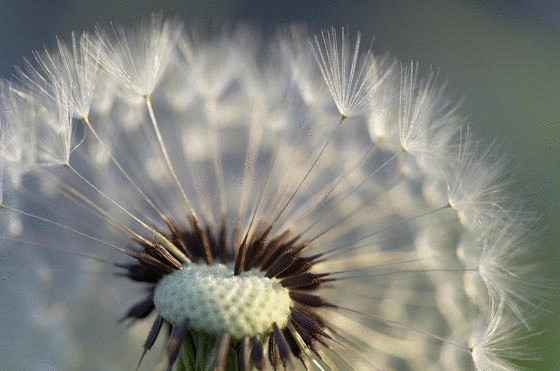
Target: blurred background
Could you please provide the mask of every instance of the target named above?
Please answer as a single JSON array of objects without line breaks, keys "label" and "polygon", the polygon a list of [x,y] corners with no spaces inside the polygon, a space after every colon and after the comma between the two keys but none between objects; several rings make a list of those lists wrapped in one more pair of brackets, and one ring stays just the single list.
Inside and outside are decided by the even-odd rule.
[{"label": "blurred background", "polygon": [[[468,115],[472,128],[489,141],[494,139],[509,150],[516,175],[516,186],[540,217],[538,225],[544,232],[539,245],[543,246],[549,265],[549,275],[560,278],[560,264],[560,0],[467,0],[387,1],[249,0],[222,1],[210,0],[157,0],[140,2],[136,0],[66,0],[50,1],[28,0],[0,0],[0,77],[10,78],[16,64],[21,64],[22,58],[31,56],[31,51],[53,46],[56,35],[67,36],[71,30],[81,31],[91,29],[98,23],[134,24],[140,18],[156,10],[182,18],[188,26],[249,23],[271,37],[280,26],[296,23],[304,24],[315,30],[331,26],[348,26],[351,31],[360,31],[367,40],[374,38],[373,50],[380,53],[389,52],[404,62],[415,60],[426,71],[430,68],[438,70],[440,81],[448,81],[449,92],[456,100],[463,100],[463,113]],[[541,370],[560,369],[560,309],[557,303],[551,305],[552,313],[542,326],[548,331],[542,341],[544,359]]]}]

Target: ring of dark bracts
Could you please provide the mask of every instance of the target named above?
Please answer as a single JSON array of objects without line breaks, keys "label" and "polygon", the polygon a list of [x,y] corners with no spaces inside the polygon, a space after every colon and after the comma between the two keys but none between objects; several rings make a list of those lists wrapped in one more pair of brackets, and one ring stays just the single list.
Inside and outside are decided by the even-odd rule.
[{"label": "ring of dark bracts", "polygon": [[[322,254],[306,255],[305,250],[309,245],[301,241],[300,236],[293,235],[288,231],[271,236],[272,225],[262,224],[251,237],[245,236],[236,248],[227,244],[227,227],[224,221],[219,228],[202,227],[194,216],[186,228],[179,227],[168,219],[166,223],[169,231],[160,233],[183,252],[193,262],[211,264],[215,263],[234,264],[234,274],[253,269],[259,269],[269,278],[275,278],[288,290],[292,301],[288,323],[283,329],[274,323],[271,332],[260,337],[233,339],[226,331],[217,338],[217,353],[214,370],[225,370],[229,352],[235,352],[240,370],[265,369],[267,357],[272,369],[284,367],[297,358],[307,370],[309,366],[304,353],[310,351],[319,359],[323,358],[317,343],[329,348],[330,330],[324,320],[316,310],[337,307],[314,293],[326,283],[336,281],[326,273],[314,272],[313,266],[320,262]],[[136,321],[147,317],[155,310],[154,291],[159,281],[165,276],[183,267],[183,263],[178,260],[158,241],[135,236],[135,245],[126,250],[135,262],[115,265],[126,271],[117,273],[134,281],[148,284],[149,296],[131,306],[122,320]],[[193,344],[193,334],[190,330],[188,320],[173,326],[159,315],[155,319],[143,346],[141,362],[147,351],[151,349],[164,326],[169,328],[169,337],[164,351],[167,370],[171,370],[177,360],[181,346],[186,342]],[[268,355],[263,354],[268,342]],[[193,355],[196,359],[196,350],[193,346]],[[296,333],[301,341],[296,340]]]}]

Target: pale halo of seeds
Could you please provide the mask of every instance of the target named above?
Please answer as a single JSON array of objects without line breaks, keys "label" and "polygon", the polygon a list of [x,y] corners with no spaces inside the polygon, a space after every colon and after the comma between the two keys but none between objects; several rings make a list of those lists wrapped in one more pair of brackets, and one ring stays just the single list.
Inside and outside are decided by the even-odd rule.
[{"label": "pale halo of seeds", "polygon": [[[145,355],[169,327],[162,367],[193,370],[202,364],[219,369],[285,368],[326,369],[515,369],[515,360],[534,358],[532,351],[518,346],[535,333],[530,325],[540,316],[546,285],[535,278],[539,264],[527,264],[532,248],[527,242],[533,219],[506,189],[500,157],[476,142],[458,111],[432,75],[422,80],[416,64],[404,65],[375,56],[345,29],[324,31],[314,38],[295,27],[280,33],[268,46],[258,45],[254,31],[242,28],[205,39],[186,34],[180,22],[155,15],[136,28],[100,28],[72,39],[69,46],[60,40],[57,50],[37,53],[14,83],[2,82],[3,106],[1,147],[3,215],[22,221],[24,238],[10,231],[13,244],[35,245],[98,258],[111,249],[130,259],[107,262],[118,268],[117,274],[145,286],[147,292],[129,308],[122,320],[131,323],[149,318],[152,324],[142,348]],[[75,241],[67,249],[60,244],[64,239]]]}]

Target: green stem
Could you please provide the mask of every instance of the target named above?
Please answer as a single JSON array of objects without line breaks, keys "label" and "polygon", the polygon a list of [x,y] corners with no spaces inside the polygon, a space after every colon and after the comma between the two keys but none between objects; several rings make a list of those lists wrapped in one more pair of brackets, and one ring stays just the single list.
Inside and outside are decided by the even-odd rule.
[{"label": "green stem", "polygon": [[[218,343],[220,339],[216,336],[210,335],[200,332],[190,331],[190,336],[186,336],[183,342],[176,365],[175,371],[210,371],[214,369],[214,365],[216,361]],[[238,341],[231,341],[225,371],[238,371],[240,368],[237,350]]]}]

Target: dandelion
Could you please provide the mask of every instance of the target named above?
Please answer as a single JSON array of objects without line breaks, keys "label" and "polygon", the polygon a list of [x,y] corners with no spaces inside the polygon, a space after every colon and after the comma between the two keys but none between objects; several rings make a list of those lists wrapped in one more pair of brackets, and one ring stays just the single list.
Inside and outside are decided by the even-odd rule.
[{"label": "dandelion", "polygon": [[[298,369],[514,369],[516,360],[535,359],[530,350],[518,346],[526,337],[538,335],[532,326],[540,314],[547,286],[537,276],[538,264],[528,264],[530,218],[508,194],[498,162],[471,139],[464,122],[434,78],[420,79],[417,64],[399,69],[361,48],[359,34],[352,49],[348,31],[329,30],[310,41],[303,29],[281,33],[268,47],[258,43],[252,30],[226,32],[204,41],[185,33],[179,23],[157,15],[136,28],[73,36],[71,49],[59,42],[58,53],[40,53],[14,84],[2,83],[3,108],[0,168],[2,172],[1,217],[22,219],[21,237],[2,224],[3,239],[14,253],[26,247],[39,251],[60,251],[73,258],[71,267],[83,278],[90,270],[117,273],[102,289],[82,280],[69,295],[66,313],[58,305],[42,316],[59,329],[61,349],[51,361],[55,367],[117,369],[158,367],[177,370]],[[142,335],[142,346],[132,350],[136,361],[123,364],[126,341],[96,354],[85,340],[75,336],[68,321],[78,313],[84,318],[102,312],[121,323],[146,325],[119,329],[122,337]],[[114,294],[119,281],[140,285],[144,291]],[[83,298],[96,306],[83,313],[71,307]],[[159,341],[162,347],[160,360],[153,359]],[[48,271],[43,282],[60,273]],[[114,311],[127,304],[124,314]]]}]

